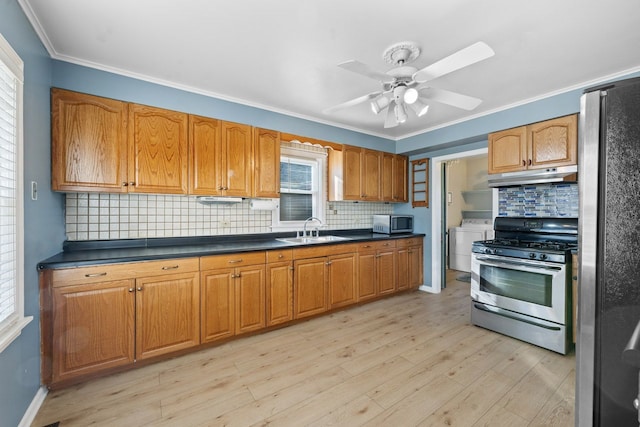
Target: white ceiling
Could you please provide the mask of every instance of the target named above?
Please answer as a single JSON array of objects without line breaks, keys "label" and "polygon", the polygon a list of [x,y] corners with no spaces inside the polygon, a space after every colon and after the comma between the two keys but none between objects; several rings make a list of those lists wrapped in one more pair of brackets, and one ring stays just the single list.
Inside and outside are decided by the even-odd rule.
[{"label": "white ceiling", "polygon": [[[226,1],[196,0],[18,0],[53,58],[109,71],[365,133],[393,139],[399,139],[582,86],[640,70],[640,0],[539,0],[535,1],[479,0],[240,0]],[[323,114],[324,109],[381,88],[380,82],[340,68],[336,65],[353,58],[383,72],[394,67],[383,60],[382,53],[391,44],[413,40],[422,52],[413,65],[420,69],[480,40],[494,49],[496,56],[431,81],[431,86],[480,98],[485,101],[472,112],[432,102],[428,114],[419,118],[410,112],[408,121],[396,128],[384,129],[385,112],[374,116],[367,102],[330,114]]]}]

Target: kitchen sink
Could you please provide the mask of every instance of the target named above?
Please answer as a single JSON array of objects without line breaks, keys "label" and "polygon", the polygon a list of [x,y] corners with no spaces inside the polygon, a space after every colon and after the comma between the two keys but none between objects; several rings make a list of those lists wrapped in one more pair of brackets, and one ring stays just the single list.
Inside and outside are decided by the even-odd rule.
[{"label": "kitchen sink", "polygon": [[330,235],[323,235],[325,236],[303,237],[281,238],[277,238],[276,240],[287,243],[294,244],[308,244],[323,243],[350,240],[350,238],[346,237]]}]

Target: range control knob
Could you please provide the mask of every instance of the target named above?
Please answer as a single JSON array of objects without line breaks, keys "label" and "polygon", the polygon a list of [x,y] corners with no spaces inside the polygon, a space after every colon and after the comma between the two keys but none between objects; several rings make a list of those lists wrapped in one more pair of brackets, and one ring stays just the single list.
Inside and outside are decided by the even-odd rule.
[{"label": "range control knob", "polygon": [[536,253],[534,252],[530,252],[528,255],[530,259],[535,259],[536,257]]},{"label": "range control knob", "polygon": [[541,254],[540,255],[539,259],[542,260],[546,260],[547,258],[547,254],[543,254],[545,253]]},{"label": "range control knob", "polygon": [[485,254],[495,254],[495,249],[489,248],[485,248],[484,251]]}]

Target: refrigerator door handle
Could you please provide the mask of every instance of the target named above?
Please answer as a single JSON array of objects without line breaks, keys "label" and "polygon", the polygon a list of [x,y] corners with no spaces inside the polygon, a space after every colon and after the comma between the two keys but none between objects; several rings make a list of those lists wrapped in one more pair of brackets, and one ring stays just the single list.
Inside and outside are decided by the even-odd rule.
[{"label": "refrigerator door handle", "polygon": [[636,326],[625,348],[622,353],[622,360],[633,367],[640,368],[640,320]]}]

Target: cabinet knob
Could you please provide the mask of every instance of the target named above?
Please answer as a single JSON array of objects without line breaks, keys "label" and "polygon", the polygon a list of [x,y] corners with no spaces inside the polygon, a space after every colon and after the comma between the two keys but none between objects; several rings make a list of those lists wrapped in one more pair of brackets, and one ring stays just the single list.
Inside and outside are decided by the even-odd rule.
[{"label": "cabinet knob", "polygon": [[218,190],[224,190],[224,187],[220,186],[219,185]]},{"label": "cabinet knob", "polygon": [[531,167],[532,163],[532,159],[529,159],[528,161],[528,165],[530,165]]},{"label": "cabinet knob", "polygon": [[121,186],[122,185],[124,187],[128,186],[128,183],[126,182],[122,182]]},{"label": "cabinet knob", "polygon": [[129,288],[128,291],[130,293],[132,293],[136,290],[133,288]]},{"label": "cabinet knob", "polygon": [[144,288],[141,286],[140,286],[135,289],[138,291],[143,291]]},{"label": "cabinet knob", "polygon": [[326,264],[328,266],[329,266],[333,263],[331,261],[327,261]]},{"label": "cabinet knob", "polygon": [[132,181],[131,183],[130,181],[128,185],[131,186],[135,186],[135,182]]},{"label": "cabinet knob", "polygon": [[283,254],[279,254],[278,257],[280,259],[284,257],[284,255]]},{"label": "cabinet knob", "polygon": [[522,165],[523,167],[526,166],[526,160],[523,159],[522,161]]}]

